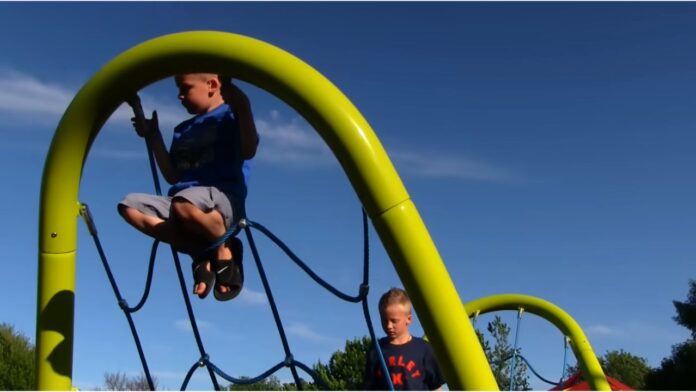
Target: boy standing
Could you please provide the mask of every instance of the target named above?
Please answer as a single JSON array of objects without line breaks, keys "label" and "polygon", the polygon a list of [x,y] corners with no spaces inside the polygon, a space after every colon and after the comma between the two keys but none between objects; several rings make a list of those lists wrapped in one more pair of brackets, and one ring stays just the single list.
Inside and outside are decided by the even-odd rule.
[{"label": "boy standing", "polygon": [[[158,124],[157,113],[153,112],[152,119],[133,120],[138,135],[147,139],[164,179],[172,185],[166,197],[132,192],[118,205],[118,210],[127,222],[142,232],[158,240],[168,243],[181,252],[197,254],[224,235],[233,222],[244,216],[244,204],[247,192],[246,184],[249,168],[247,161],[255,156],[258,138],[248,98],[238,87],[214,74],[204,73],[178,75],[175,79],[179,91],[178,96],[182,104],[193,117],[176,126],[169,151],[165,146]],[[210,254],[194,257],[192,266],[195,284],[194,293],[204,299],[215,286],[214,296],[219,300],[228,300],[238,296],[243,284],[242,253],[241,242],[236,238],[231,238]]]},{"label": "boy standing", "polygon": [[[393,386],[395,390],[440,390],[444,382],[430,345],[422,339],[411,335],[408,328],[412,321],[411,302],[406,292],[402,289],[392,288],[381,297],[379,303],[380,316],[383,329],[387,336],[379,340],[379,344],[386,363]],[[388,384],[385,378],[374,347],[368,354],[364,390],[389,390]]]}]

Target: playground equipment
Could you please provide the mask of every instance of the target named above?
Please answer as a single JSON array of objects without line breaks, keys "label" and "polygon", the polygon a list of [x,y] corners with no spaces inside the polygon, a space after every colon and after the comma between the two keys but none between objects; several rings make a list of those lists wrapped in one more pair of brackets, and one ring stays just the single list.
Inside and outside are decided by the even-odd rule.
[{"label": "playground equipment", "polygon": [[[337,157],[386,249],[405,288],[409,293],[451,389],[468,390],[496,390],[497,385],[464,306],[417,210],[380,142],[363,117],[345,96],[321,74],[289,53],[261,41],[230,33],[203,31],[172,34],[147,41],[117,56],[92,77],[76,95],[59,123],[46,160],[42,181],[39,234],[39,262],[36,346],[37,352],[37,389],[66,390],[71,389],[77,221],[82,205],[77,198],[83,165],[92,143],[109,116],[124,102],[136,95],[139,90],[156,81],[181,73],[204,72],[224,74],[252,84],[273,94],[291,106],[315,128]],[[609,390],[600,380],[603,375],[591,366],[583,366],[583,370],[595,371],[589,382],[592,388]],[[575,352],[584,358],[587,352]]]},{"label": "playground equipment", "polygon": [[[574,319],[559,307],[543,299],[521,294],[500,294],[481,298],[468,302],[464,305],[471,316],[502,310],[522,310],[540,316],[553,324],[568,338],[572,349],[580,365],[581,371],[585,375],[590,386],[595,390],[611,390],[599,362],[592,349],[590,344],[581,328]],[[520,331],[518,327],[516,333]]]}]

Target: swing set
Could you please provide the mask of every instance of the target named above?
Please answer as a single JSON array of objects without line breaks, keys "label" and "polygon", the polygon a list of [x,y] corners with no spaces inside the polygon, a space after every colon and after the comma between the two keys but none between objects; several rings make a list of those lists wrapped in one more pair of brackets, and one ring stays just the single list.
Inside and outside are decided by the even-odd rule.
[{"label": "swing set", "polygon": [[[517,294],[501,294],[463,303],[421,218],[383,147],[367,122],[347,98],[324,76],[293,55],[269,44],[246,36],[216,31],[195,31],[165,35],[140,44],[118,55],[97,72],[77,93],[59,123],[46,159],[42,181],[40,208],[36,345],[37,386],[38,390],[70,390],[72,386],[74,304],[78,216],[83,217],[95,242],[116,297],[128,320],[151,388],[148,368],[130,314],[141,307],[147,296],[157,242],[153,244],[147,285],[142,300],[133,308],[121,297],[98,238],[96,226],[87,206],[77,199],[83,166],[91,146],[105,122],[123,102],[133,102],[139,90],[156,81],[179,74],[197,72],[224,74],[252,84],[271,93],[292,107],[314,127],[336,156],[363,205],[363,226],[366,230],[369,217],[411,299],[450,388],[457,390],[498,390],[497,384],[469,317],[490,311],[523,309],[549,320],[566,336],[591,389],[612,390],[588,341],[577,323],[561,309],[544,300]],[[311,374],[311,370],[292,356],[250,229],[254,228],[266,235],[315,281],[340,298],[353,302],[362,302],[371,336],[376,341],[367,308],[368,270],[366,233],[364,276],[357,296],[340,293],[316,275],[274,235],[260,224],[244,218],[227,235],[235,235],[244,229],[276,321],[286,356],[281,362],[251,381],[257,381],[283,367],[289,367],[300,389],[297,367]],[[216,367],[207,355],[197,330],[177,254],[172,251],[189,315],[201,356],[193,365],[182,385],[183,390],[196,367],[206,367],[215,388],[219,389],[216,374],[233,382],[245,382],[228,375]],[[155,186],[160,191],[154,167]]]}]

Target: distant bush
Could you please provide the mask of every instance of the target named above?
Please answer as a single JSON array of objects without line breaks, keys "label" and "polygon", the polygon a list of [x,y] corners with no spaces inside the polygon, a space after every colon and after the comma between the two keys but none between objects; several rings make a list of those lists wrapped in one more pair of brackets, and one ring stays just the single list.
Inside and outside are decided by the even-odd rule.
[{"label": "distant bush", "polygon": [[35,349],[27,337],[18,332],[9,324],[2,323],[0,326],[0,390],[36,390],[35,381]]}]

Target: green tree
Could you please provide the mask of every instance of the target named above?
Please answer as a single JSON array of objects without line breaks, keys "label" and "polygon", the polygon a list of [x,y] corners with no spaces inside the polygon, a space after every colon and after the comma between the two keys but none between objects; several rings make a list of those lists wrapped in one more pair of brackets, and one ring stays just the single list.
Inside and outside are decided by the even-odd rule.
[{"label": "green tree", "polygon": [[327,385],[330,390],[363,390],[364,376],[367,354],[371,347],[371,339],[365,335],[364,337],[346,341],[344,351],[337,351],[333,353],[327,366],[318,361],[312,368]]},{"label": "green tree", "polygon": [[[495,316],[494,320],[487,324],[487,330],[494,342],[492,346],[480,331],[476,331],[497,382],[498,386],[501,390],[509,390],[511,383],[510,372],[512,364],[512,359],[514,351],[508,340],[510,332],[510,327],[504,322],[500,316]],[[513,378],[514,382],[514,389],[519,390],[528,390],[530,389],[526,363],[518,357],[515,364],[515,369]],[[521,355],[521,349],[517,347],[517,355]]]},{"label": "green tree", "polygon": [[[271,375],[265,379],[255,383],[249,384],[231,384],[227,390],[234,391],[278,391],[285,390],[283,385],[276,375]],[[241,379],[249,379],[249,377],[241,377]]]},{"label": "green tree", "polygon": [[662,360],[661,365],[648,374],[646,378],[646,388],[652,390],[696,390],[696,379],[693,375],[696,368],[696,280],[689,280],[690,289],[685,302],[673,301],[677,314],[673,319],[679,324],[690,330],[691,334],[691,338],[684,342],[674,345],[672,348],[671,356]]},{"label": "green tree", "polygon": [[623,350],[613,351],[609,351],[600,359],[600,363],[606,374],[632,387],[637,390],[643,390],[645,386],[645,377],[651,370],[648,364],[647,359],[633,355]]},{"label": "green tree", "polygon": [[35,349],[27,337],[18,332],[9,324],[2,323],[0,326],[0,390],[36,390],[35,381]]},{"label": "green tree", "polygon": [[674,319],[678,324],[690,330],[691,334],[691,340],[696,340],[696,280],[690,280],[689,285],[691,286],[685,302],[673,301],[677,314]]},{"label": "green tree", "polygon": [[[634,355],[621,349],[608,351],[602,356],[598,358],[605,375],[609,376],[637,390],[643,390],[645,387],[645,379],[647,375],[651,371],[646,358],[640,357]],[[580,365],[576,365],[568,368],[566,376],[572,375],[578,371]]]},{"label": "green tree", "polygon": [[659,368],[648,374],[646,378],[646,389],[653,390],[696,390],[696,380],[693,375],[696,368],[696,342],[690,340],[673,346],[671,356],[667,358],[663,359]]},{"label": "green tree", "polygon": [[[120,372],[112,373],[104,373],[104,390],[111,391],[138,391],[151,390],[144,372],[137,376],[130,377],[125,374]],[[153,376],[152,379],[154,391],[158,389],[158,383],[156,377]]]},{"label": "green tree", "polygon": [[[275,375],[270,376],[257,382],[249,384],[230,384],[227,389],[231,391],[294,391],[299,390],[294,382],[288,382],[284,383]],[[311,390],[319,390],[313,383],[310,383],[300,377],[300,382],[304,391]],[[247,380],[250,378],[242,375],[241,380]]]}]

